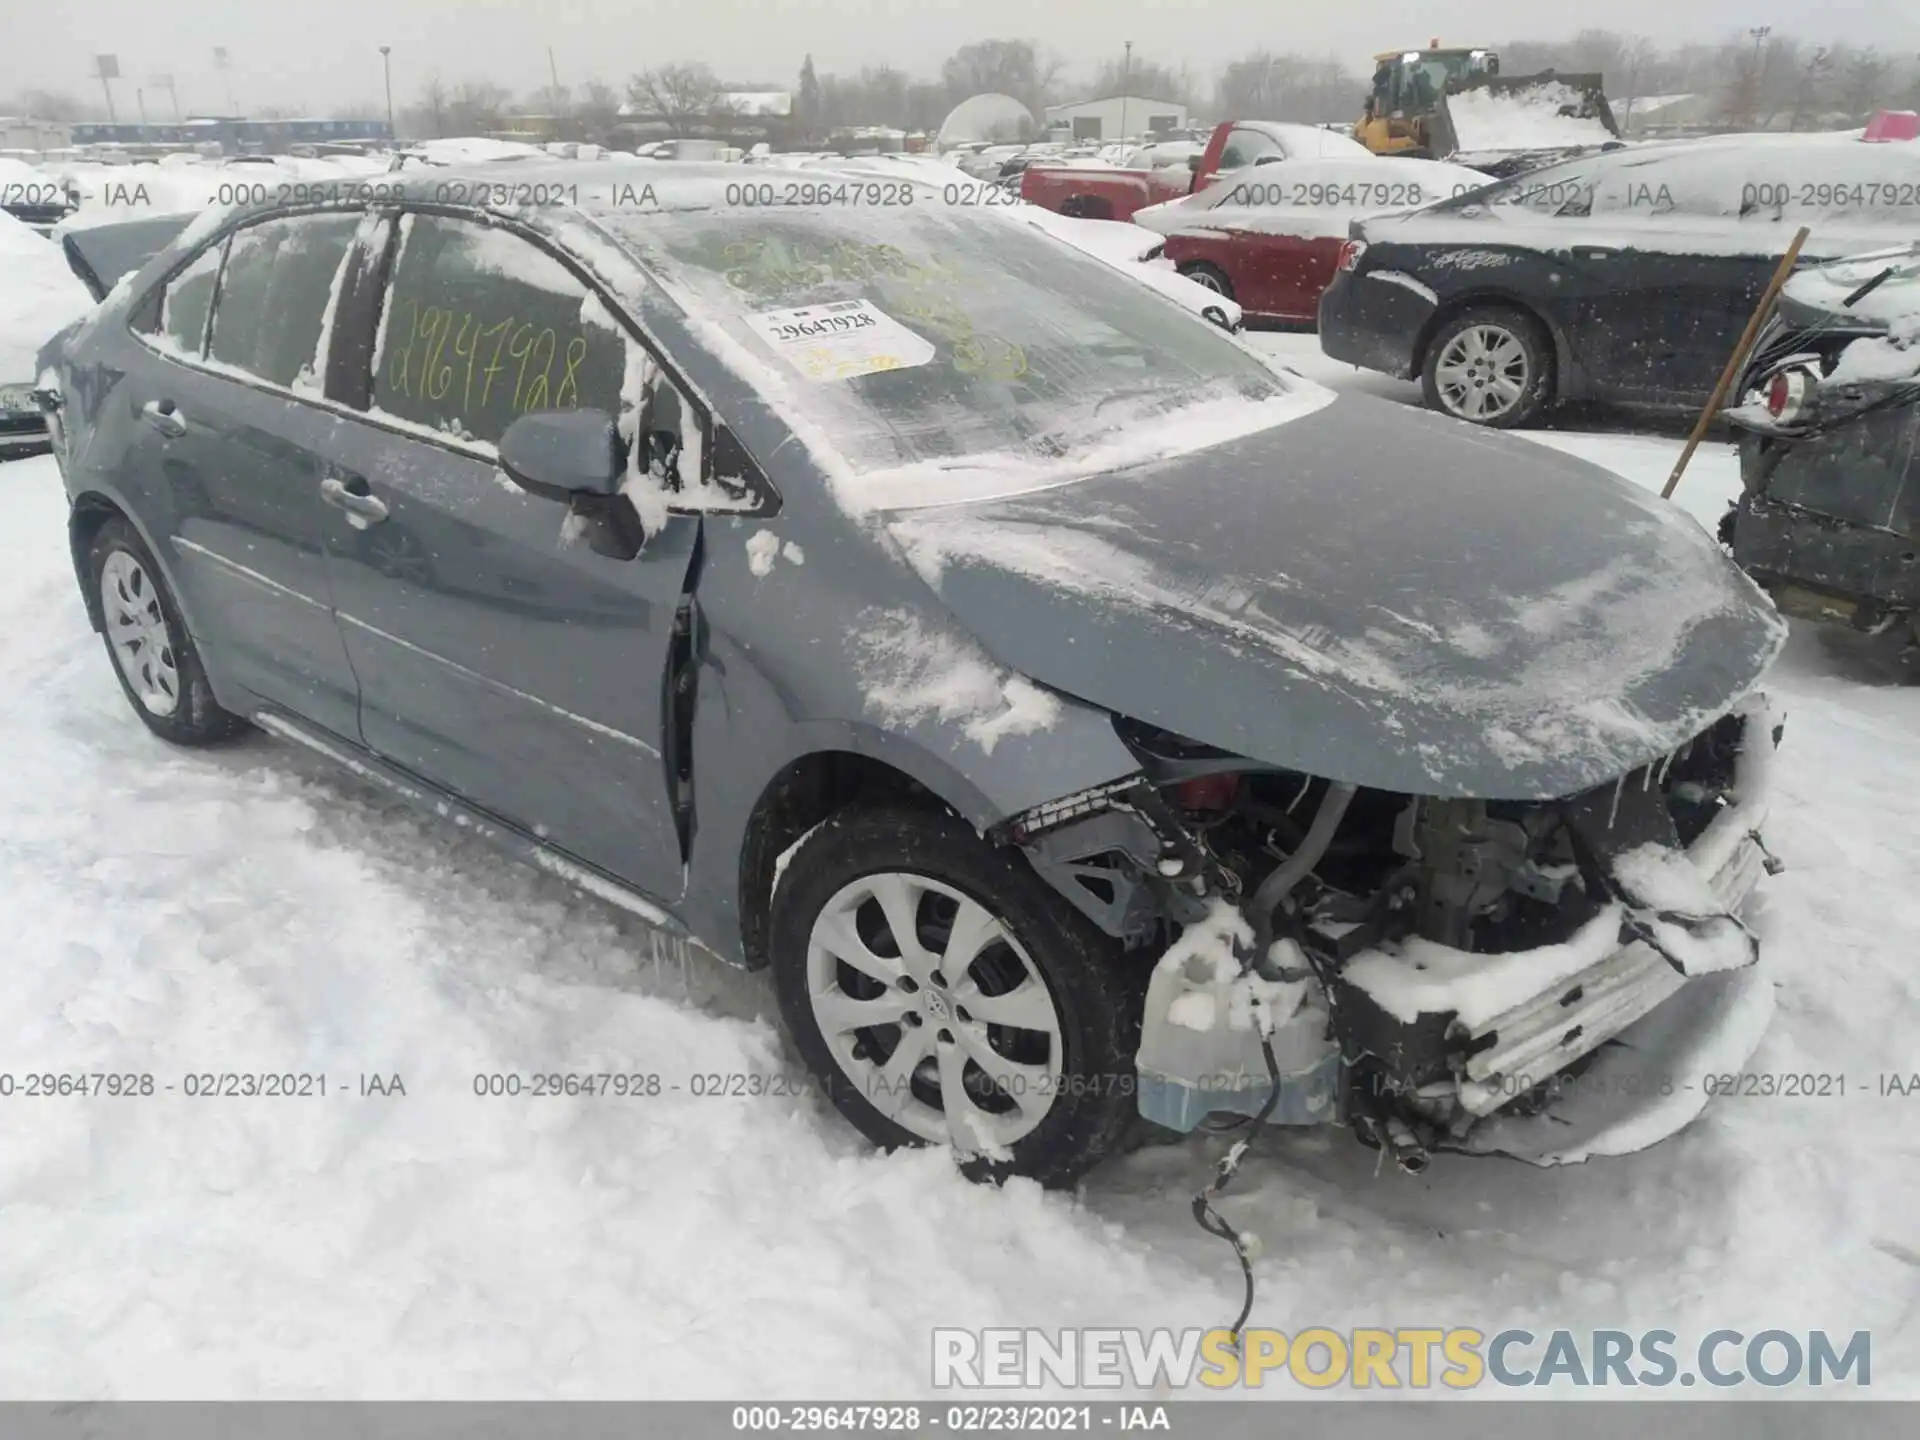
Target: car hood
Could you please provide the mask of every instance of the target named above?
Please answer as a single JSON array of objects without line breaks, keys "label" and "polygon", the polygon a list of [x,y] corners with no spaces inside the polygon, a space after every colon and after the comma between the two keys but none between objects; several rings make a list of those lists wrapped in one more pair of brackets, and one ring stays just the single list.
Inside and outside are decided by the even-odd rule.
[{"label": "car hood", "polygon": [[953,614],[1003,664],[1084,701],[1251,759],[1394,792],[1542,800],[1577,793],[1673,751],[1749,692],[1779,649],[1786,630],[1770,603],[1687,514],[1602,469],[1532,443],[1365,397],[1348,397],[1286,425],[1180,457],[1010,498],[887,514],[887,531]]}]

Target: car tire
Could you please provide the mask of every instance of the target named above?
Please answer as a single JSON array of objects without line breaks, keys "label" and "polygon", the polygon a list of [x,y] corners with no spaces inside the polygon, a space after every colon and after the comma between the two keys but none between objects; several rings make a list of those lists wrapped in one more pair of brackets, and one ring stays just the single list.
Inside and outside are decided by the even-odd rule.
[{"label": "car tire", "polygon": [[[951,1143],[969,1177],[991,1182],[1022,1175],[1050,1188],[1067,1187],[1121,1144],[1137,1114],[1134,1061],[1143,991],[1126,977],[1119,949],[1051,889],[1015,851],[990,846],[960,820],[929,811],[853,807],[834,816],[802,839],[774,891],[769,948],[775,991],[786,1028],[807,1067],[843,1116],[870,1140],[886,1149]],[[956,933],[985,938],[957,974],[949,948]],[[890,909],[914,928],[914,947],[906,951],[895,939]],[[950,1125],[949,1084],[967,1098],[960,1126]]]},{"label": "car tire", "polygon": [[1517,428],[1533,422],[1555,398],[1554,351],[1550,336],[1537,319],[1521,310],[1506,306],[1481,306],[1463,312],[1444,322],[1427,347],[1421,374],[1426,405],[1452,417],[1492,428]]},{"label": "car tire", "polygon": [[157,564],[140,536],[125,519],[115,515],[100,526],[90,545],[88,571],[100,613],[103,637],[113,669],[131,706],[153,734],[178,745],[201,746],[228,740],[248,728],[245,721],[217,704],[197,650]]},{"label": "car tire", "polygon": [[1211,290],[1229,300],[1235,299],[1234,289],[1225,272],[1215,265],[1205,261],[1191,261],[1178,266],[1178,273],[1197,284]]}]

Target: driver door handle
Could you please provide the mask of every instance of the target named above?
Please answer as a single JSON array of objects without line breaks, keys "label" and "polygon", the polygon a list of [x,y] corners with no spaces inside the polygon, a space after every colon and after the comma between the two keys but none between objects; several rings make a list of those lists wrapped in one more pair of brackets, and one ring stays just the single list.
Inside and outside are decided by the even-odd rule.
[{"label": "driver door handle", "polygon": [[178,438],[187,432],[186,420],[171,400],[151,400],[141,406],[139,413],[142,420],[165,436],[172,438]]},{"label": "driver door handle", "polygon": [[377,497],[365,492],[364,481],[357,480],[351,485],[339,478],[330,476],[322,480],[320,487],[321,498],[327,503],[346,512],[351,523],[360,528],[387,520],[389,513],[387,505]]}]

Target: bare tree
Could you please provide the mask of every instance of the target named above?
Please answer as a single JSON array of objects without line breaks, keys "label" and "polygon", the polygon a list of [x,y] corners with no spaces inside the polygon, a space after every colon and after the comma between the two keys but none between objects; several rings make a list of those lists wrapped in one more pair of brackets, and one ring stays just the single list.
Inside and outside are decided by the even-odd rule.
[{"label": "bare tree", "polygon": [[70,123],[91,118],[97,108],[68,94],[35,89],[21,92],[10,101],[0,102],[0,111],[42,121],[57,123]]},{"label": "bare tree", "polygon": [[1358,113],[1365,83],[1333,57],[1317,60],[1297,56],[1257,52],[1245,60],[1233,62],[1222,71],[1216,86],[1214,108],[1220,118],[1274,119],[1316,123],[1353,119]]},{"label": "bare tree", "polygon": [[590,80],[581,86],[579,93],[575,98],[573,112],[582,139],[604,144],[619,118],[620,96],[614,88],[599,80]]},{"label": "bare tree", "polygon": [[709,67],[699,64],[672,64],[637,73],[627,84],[630,102],[649,117],[665,121],[674,136],[686,136],[725,117],[731,112],[723,102],[720,82]]},{"label": "bare tree", "polygon": [[1892,66],[1874,47],[1870,46],[1846,58],[1844,69],[1844,91],[1847,109],[1855,118],[1866,118],[1878,109],[1888,88]]},{"label": "bare tree", "polygon": [[499,128],[512,99],[511,91],[490,81],[468,80],[455,87],[447,106],[449,123],[456,134],[475,135]]},{"label": "bare tree", "polygon": [[1100,66],[1095,76],[1090,94],[1094,96],[1114,96],[1124,92],[1137,97],[1176,101],[1189,105],[1193,98],[1185,78],[1167,66],[1153,61],[1135,61],[1130,64],[1123,60],[1110,60]]},{"label": "bare tree", "polygon": [[980,93],[1003,93],[1018,100],[1037,116],[1045,107],[1049,86],[1057,80],[1060,62],[1051,57],[1043,61],[1031,40],[989,39],[962,46],[942,65],[942,79],[953,105]]}]

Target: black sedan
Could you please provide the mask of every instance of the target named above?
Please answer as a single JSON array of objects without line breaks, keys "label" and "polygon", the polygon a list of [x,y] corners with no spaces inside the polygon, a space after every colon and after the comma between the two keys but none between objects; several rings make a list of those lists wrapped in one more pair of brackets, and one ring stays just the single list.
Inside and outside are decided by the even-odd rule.
[{"label": "black sedan", "polygon": [[1920,675],[1920,442],[1920,244],[1819,267],[1793,277],[1746,377],[1743,402],[1727,416],[1740,433],[1743,493],[1722,522],[1722,535],[1739,563],[1771,592],[1778,606],[1789,614],[1870,631],[1896,631],[1909,641],[1902,659]]},{"label": "black sedan", "polygon": [[1920,219],[1920,146],[1871,144],[1836,135],[1723,137],[1638,147],[1567,161],[1419,210],[1357,222],[1318,312],[1322,347],[1332,358],[1422,382],[1427,404],[1463,420],[1503,428],[1529,424],[1555,401],[1573,398],[1691,408],[1704,404],[1797,227],[1812,230],[1802,256],[1817,261],[1910,240]]}]

